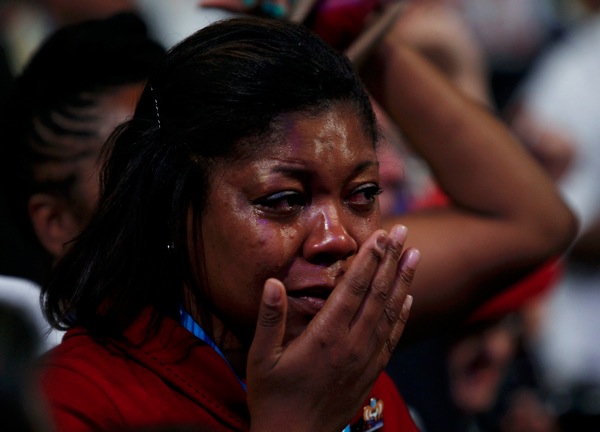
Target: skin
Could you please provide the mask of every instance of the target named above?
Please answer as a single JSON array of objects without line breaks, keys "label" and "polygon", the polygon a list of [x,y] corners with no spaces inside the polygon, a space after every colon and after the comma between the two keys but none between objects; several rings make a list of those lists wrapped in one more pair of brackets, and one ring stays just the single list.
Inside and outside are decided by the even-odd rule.
[{"label": "skin", "polygon": [[[292,114],[282,116],[260,154],[248,160],[224,163],[215,168],[211,179],[207,207],[200,222],[201,238],[192,254],[196,260],[197,276],[208,288],[213,304],[211,317],[215,338],[223,344],[223,351],[238,375],[247,378],[252,430],[283,430],[291,424],[298,425],[298,430],[341,430],[358,410],[373,384],[387,363],[402,333],[412,299],[407,292],[420,255],[415,249],[402,252],[408,231],[402,226],[394,227],[389,234],[381,229],[377,199],[379,176],[377,157],[373,143],[364,133],[357,116],[350,106],[340,104],[316,116]],[[185,305],[194,314],[193,304]]]},{"label": "skin", "polygon": [[410,244],[418,248],[424,256],[411,289],[417,294],[404,342],[444,325],[459,322],[485,299],[494,295],[528,270],[564,250],[578,228],[573,214],[561,199],[550,178],[507,129],[495,116],[464,95],[424,59],[403,44],[393,28],[377,49],[373,61],[379,61],[381,68],[373,68],[365,79],[374,97],[400,129],[413,150],[426,161],[435,179],[449,199],[449,206],[429,211],[412,212],[383,220],[384,228],[400,222],[411,229]]}]

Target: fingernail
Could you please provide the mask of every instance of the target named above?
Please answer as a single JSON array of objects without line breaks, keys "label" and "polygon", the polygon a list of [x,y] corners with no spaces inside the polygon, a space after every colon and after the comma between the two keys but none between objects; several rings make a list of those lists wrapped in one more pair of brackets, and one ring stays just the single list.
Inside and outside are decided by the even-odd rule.
[{"label": "fingernail", "polygon": [[265,1],[262,5],[261,7],[264,13],[274,18],[283,18],[286,14],[286,10],[282,5],[274,3],[269,1]]},{"label": "fingernail", "polygon": [[405,307],[409,310],[410,310],[413,302],[413,296],[409,294],[406,298],[404,304]]},{"label": "fingernail", "polygon": [[407,239],[408,231],[407,227],[403,225],[395,225],[392,229],[390,235],[394,240],[400,243],[404,243]]},{"label": "fingernail", "polygon": [[421,258],[421,255],[418,249],[411,249],[407,251],[406,262],[405,262],[407,266],[414,269],[418,264]]},{"label": "fingernail", "polygon": [[264,303],[270,306],[276,306],[280,304],[281,300],[281,291],[274,280],[267,280],[264,287],[263,298]]}]

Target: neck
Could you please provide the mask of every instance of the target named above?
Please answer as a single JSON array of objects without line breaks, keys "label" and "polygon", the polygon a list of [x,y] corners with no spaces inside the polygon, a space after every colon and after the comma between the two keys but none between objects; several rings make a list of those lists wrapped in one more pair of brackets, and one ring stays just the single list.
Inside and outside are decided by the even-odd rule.
[{"label": "neck", "polygon": [[237,336],[215,315],[209,312],[200,311],[198,304],[194,299],[193,295],[190,294],[185,296],[184,303],[184,308],[196,323],[201,326],[208,336],[216,345],[234,370],[238,377],[244,380],[246,373],[246,366],[248,350]]}]

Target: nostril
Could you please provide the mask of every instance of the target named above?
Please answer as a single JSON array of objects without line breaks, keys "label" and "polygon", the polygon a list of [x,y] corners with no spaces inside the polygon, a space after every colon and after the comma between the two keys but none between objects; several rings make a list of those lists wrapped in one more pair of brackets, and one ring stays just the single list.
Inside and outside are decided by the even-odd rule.
[{"label": "nostril", "polygon": [[352,256],[354,253],[352,250],[344,254],[327,252],[320,252],[315,254],[311,257],[309,261],[313,264],[317,265],[328,266],[333,264],[338,261],[344,260]]},{"label": "nostril", "polygon": [[326,266],[330,265],[337,261],[338,261],[332,254],[328,253],[318,253],[314,255],[313,255],[310,261],[313,264],[319,265]]}]

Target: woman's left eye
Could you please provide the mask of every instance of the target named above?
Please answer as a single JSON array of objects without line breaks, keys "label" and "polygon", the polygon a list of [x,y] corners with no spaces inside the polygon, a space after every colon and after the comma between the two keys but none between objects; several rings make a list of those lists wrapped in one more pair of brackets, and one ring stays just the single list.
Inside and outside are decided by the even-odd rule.
[{"label": "woman's left eye", "polygon": [[378,184],[372,183],[368,183],[360,186],[353,191],[350,196],[347,200],[348,205],[354,209],[358,211],[368,211],[372,210],[376,202],[376,198],[382,191]]}]

